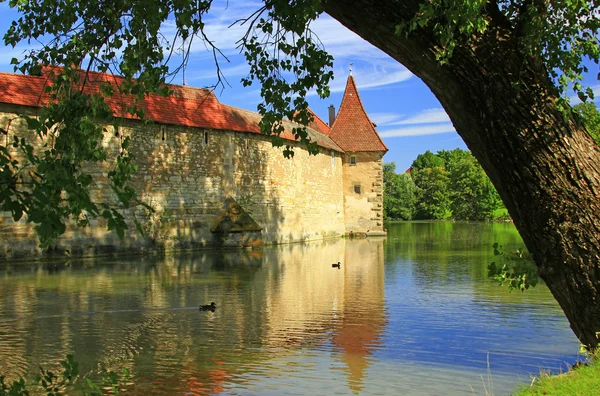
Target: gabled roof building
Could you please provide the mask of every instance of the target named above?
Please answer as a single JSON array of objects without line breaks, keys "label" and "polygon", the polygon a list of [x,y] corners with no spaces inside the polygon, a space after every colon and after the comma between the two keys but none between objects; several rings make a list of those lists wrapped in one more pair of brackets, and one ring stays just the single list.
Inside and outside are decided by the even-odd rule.
[{"label": "gabled roof building", "polygon": [[[131,102],[126,96],[116,94],[107,100],[114,116],[120,119],[118,130],[107,124],[102,144],[114,155],[120,150],[120,143],[126,136],[131,139],[130,150],[139,167],[133,182],[139,198],[156,210],[153,214],[141,208],[125,211],[132,230],[122,242],[106,230],[106,225],[100,218],[87,228],[70,227],[58,243],[57,249],[87,255],[104,250],[160,248],[184,248],[217,245],[240,246],[292,242],[341,236],[345,234],[383,235],[383,179],[382,158],[387,149],[362,105],[354,79],[350,75],[338,114],[330,110],[329,125],[315,114],[308,128],[309,137],[320,146],[320,154],[311,157],[293,138],[291,122],[286,122],[282,137],[295,147],[294,159],[285,159],[280,148],[271,147],[270,138],[260,134],[260,114],[220,103],[212,91],[184,86],[169,86],[173,94],[167,97],[149,94],[141,104],[152,123],[142,122],[125,111]],[[6,132],[6,142],[12,141],[12,136],[26,137],[37,143],[42,151],[44,142],[34,137],[21,115],[35,116],[48,100],[44,89],[50,82],[48,75],[34,76],[0,73],[0,128]],[[1,248],[0,259],[13,257],[18,254],[41,255],[31,224],[23,220],[13,223],[9,213],[0,211],[0,239]],[[113,199],[107,176],[113,164],[110,160],[88,170],[97,180],[90,196],[98,200]],[[119,76],[90,72],[84,89],[94,93],[104,81],[118,85],[122,80]],[[227,201],[234,215],[246,220],[231,228],[219,223]],[[133,217],[141,221],[146,237],[134,232]],[[245,230],[239,224],[253,224],[251,230]],[[19,160],[19,153],[15,151],[11,153]]]}]

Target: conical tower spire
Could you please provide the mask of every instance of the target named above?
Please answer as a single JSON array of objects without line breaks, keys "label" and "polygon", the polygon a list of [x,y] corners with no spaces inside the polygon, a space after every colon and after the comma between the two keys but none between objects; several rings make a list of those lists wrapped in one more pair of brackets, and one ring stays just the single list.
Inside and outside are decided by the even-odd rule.
[{"label": "conical tower spire", "polygon": [[376,131],[374,125],[369,118],[362,104],[353,76],[349,75],[343,98],[340,107],[339,111],[331,128],[330,137],[337,144],[345,151],[361,152],[362,151],[381,151],[385,152],[389,151]]}]

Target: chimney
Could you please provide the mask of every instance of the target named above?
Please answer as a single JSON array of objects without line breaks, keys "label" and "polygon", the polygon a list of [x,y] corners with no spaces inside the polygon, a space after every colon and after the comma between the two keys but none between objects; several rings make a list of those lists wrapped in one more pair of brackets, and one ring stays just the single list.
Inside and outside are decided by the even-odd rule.
[{"label": "chimney", "polygon": [[335,107],[332,105],[330,105],[328,109],[329,109],[329,125],[331,128],[336,118]]}]

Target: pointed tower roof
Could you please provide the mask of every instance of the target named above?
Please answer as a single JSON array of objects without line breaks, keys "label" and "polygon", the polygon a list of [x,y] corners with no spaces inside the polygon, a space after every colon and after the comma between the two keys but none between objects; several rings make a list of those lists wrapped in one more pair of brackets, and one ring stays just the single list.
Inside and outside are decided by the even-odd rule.
[{"label": "pointed tower roof", "polygon": [[348,78],[346,87],[338,114],[330,130],[329,137],[345,151],[389,151],[376,131],[374,125],[369,118],[363,106],[356,87],[353,76],[351,74]]}]

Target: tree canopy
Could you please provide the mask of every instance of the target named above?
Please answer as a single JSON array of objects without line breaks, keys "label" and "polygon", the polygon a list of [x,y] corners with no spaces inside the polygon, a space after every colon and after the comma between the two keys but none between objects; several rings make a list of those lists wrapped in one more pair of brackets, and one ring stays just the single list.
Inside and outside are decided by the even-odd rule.
[{"label": "tree canopy", "polygon": [[395,172],[396,166],[392,161],[391,163],[385,163],[383,169],[384,195],[384,218],[394,220],[409,220],[413,219],[415,215],[416,195],[416,187],[409,173],[398,174]]},{"label": "tree canopy", "polygon": [[399,175],[395,173],[395,163],[384,163],[384,215],[386,219],[399,220],[422,219],[440,219],[451,218],[457,220],[491,220],[504,215],[505,208],[496,190],[477,161],[470,152],[459,149],[449,151],[443,150],[435,154],[428,151],[418,156],[413,162],[409,172]]}]

